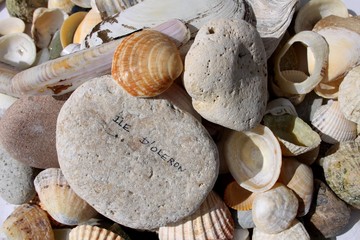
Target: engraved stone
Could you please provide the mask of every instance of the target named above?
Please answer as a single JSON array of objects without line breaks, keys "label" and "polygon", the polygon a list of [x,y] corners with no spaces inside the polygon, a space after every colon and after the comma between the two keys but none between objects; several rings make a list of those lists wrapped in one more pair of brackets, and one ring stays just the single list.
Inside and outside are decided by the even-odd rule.
[{"label": "engraved stone", "polygon": [[156,98],[138,98],[130,96],[117,85],[110,75],[93,79],[83,84],[75,91],[64,105],[58,117],[56,139],[60,167],[73,190],[82,198],[90,204],[100,213],[116,222],[129,227],[139,229],[153,229],[181,219],[193,213],[200,205],[214,186],[218,173],[218,152],[215,144],[206,130],[194,117],[180,109],[162,95]]}]

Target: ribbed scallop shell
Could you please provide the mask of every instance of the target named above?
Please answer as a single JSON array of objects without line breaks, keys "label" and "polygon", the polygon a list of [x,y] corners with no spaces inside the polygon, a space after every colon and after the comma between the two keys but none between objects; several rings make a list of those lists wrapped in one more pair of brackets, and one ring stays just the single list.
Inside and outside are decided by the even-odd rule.
[{"label": "ribbed scallop shell", "polygon": [[48,218],[46,212],[39,207],[35,205],[23,204],[16,208],[12,214],[4,221],[2,228],[3,232],[7,235],[8,239],[9,240],[55,240],[53,231]]},{"label": "ribbed scallop shell", "polygon": [[192,240],[233,240],[234,222],[228,208],[218,195],[214,192],[210,192],[208,196],[199,208],[199,209],[189,216],[178,222],[164,227],[159,227],[159,240],[177,240],[181,239]]},{"label": "ribbed scallop shell", "polygon": [[97,212],[86,202],[75,194],[64,177],[60,169],[56,168],[51,168],[44,170],[38,174],[34,181],[34,184],[42,205],[52,218],[63,224],[70,225],[76,225],[89,219],[96,216]]},{"label": "ribbed scallop shell", "polygon": [[236,181],[233,181],[227,185],[224,192],[224,201],[226,205],[233,209],[240,211],[244,211],[251,210],[254,197],[255,197],[255,193],[249,191],[241,187]]},{"label": "ribbed scallop shell", "polygon": [[312,119],[311,118],[311,123],[318,132],[320,136],[323,141],[332,144],[355,139],[357,135],[357,124],[351,121],[346,119],[343,113],[341,112],[339,102],[337,101],[329,101],[327,104],[320,107],[316,110]]},{"label": "ribbed scallop shell", "polygon": [[122,237],[106,229],[95,226],[87,225],[79,225],[71,230],[69,234],[69,240],[125,240]]},{"label": "ribbed scallop shell", "polygon": [[295,218],[297,214],[298,208],[298,200],[295,194],[288,188],[282,184],[277,183],[273,188],[265,192],[260,193],[256,195],[253,204],[252,215],[253,213],[253,220],[256,226],[260,231],[273,234],[283,231],[289,227]]},{"label": "ribbed scallop shell", "polygon": [[134,96],[149,97],[157,96],[168,88],[178,76],[179,77],[183,70],[183,64],[178,49],[172,40],[160,32],[152,30],[145,30],[132,34],[124,39],[115,51],[112,66],[112,76],[114,80],[130,94]]},{"label": "ribbed scallop shell", "polygon": [[241,187],[253,192],[262,192],[271,188],[275,183],[279,177],[281,166],[281,158],[282,160],[280,144],[272,132],[268,127],[261,125],[258,126],[248,131],[239,132],[237,131],[232,131],[224,135],[224,156],[228,165],[229,170],[234,178]]}]

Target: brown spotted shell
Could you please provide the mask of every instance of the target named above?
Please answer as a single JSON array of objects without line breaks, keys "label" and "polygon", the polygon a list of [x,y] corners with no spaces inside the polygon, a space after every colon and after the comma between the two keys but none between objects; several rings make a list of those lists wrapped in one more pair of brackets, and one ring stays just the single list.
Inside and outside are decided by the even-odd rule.
[{"label": "brown spotted shell", "polygon": [[144,30],[130,35],[121,42],[115,51],[112,64],[112,76],[114,80],[130,94],[134,96],[147,97],[152,97],[158,95],[170,87],[173,82],[183,71],[183,63],[178,50],[175,44],[170,38],[159,32],[154,30]]}]

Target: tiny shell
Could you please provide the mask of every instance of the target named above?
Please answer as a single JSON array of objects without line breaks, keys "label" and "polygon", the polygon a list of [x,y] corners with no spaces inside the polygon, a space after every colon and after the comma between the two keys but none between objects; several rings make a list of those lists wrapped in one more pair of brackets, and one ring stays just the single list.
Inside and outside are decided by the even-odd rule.
[{"label": "tiny shell", "polygon": [[226,205],[233,209],[240,211],[244,211],[251,210],[252,206],[253,200],[256,194],[245,189],[240,186],[236,181],[233,181],[227,185],[224,192],[224,201]]},{"label": "tiny shell", "polygon": [[179,77],[183,70],[183,63],[176,45],[165,35],[157,31],[151,30],[144,30],[139,32],[132,34],[124,39],[115,51],[111,70],[113,79],[130,94],[134,96],[147,97],[157,96],[170,87],[174,80]]},{"label": "tiny shell", "polygon": [[10,17],[0,20],[0,35],[4,35],[12,33],[20,32],[24,32],[25,28],[25,24],[24,21],[19,18],[13,17]]},{"label": "tiny shell", "polygon": [[87,225],[79,225],[71,230],[69,234],[69,240],[123,240],[125,239],[116,234],[106,229],[95,226]]}]

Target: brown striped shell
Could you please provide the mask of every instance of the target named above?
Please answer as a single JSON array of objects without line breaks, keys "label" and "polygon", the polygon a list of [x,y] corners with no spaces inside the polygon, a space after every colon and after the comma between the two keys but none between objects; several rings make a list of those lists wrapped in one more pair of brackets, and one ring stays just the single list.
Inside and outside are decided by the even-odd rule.
[{"label": "brown striped shell", "polygon": [[114,80],[130,94],[134,96],[147,97],[152,97],[158,95],[170,87],[173,82],[183,71],[183,63],[178,50],[173,41],[168,37],[158,31],[150,30],[144,30],[130,35],[123,40],[117,48],[114,54],[112,65],[112,76]]}]

